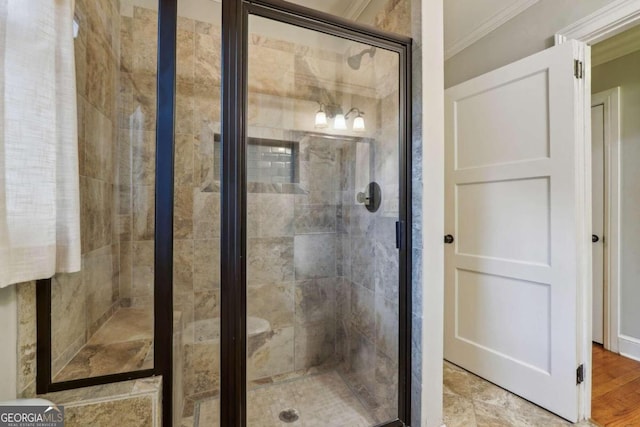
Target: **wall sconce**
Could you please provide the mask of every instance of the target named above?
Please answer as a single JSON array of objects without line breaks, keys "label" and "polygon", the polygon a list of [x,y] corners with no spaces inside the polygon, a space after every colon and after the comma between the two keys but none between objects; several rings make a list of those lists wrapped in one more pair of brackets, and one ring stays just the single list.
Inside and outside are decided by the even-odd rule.
[{"label": "wall sconce", "polygon": [[316,113],[315,120],[315,127],[318,128],[326,128],[328,125],[327,116],[325,111],[324,110],[324,104],[320,104],[320,110]]},{"label": "wall sconce", "polygon": [[339,130],[346,130],[347,128],[346,121],[346,117],[343,113],[339,113],[335,115],[334,122],[334,129]]},{"label": "wall sconce", "polygon": [[366,131],[364,117],[363,119],[364,112],[363,112],[357,108],[351,108],[347,114],[346,113],[345,119],[349,119],[349,117],[351,113],[357,113],[357,115],[354,119],[353,124],[353,130],[357,132],[362,132]]},{"label": "wall sconce", "polygon": [[353,121],[352,130],[358,132],[362,132],[366,131],[364,117],[363,119],[364,112],[357,108],[351,108],[345,115],[343,112],[342,107],[338,105],[326,104],[320,103],[320,108],[315,115],[315,127],[319,129],[323,129],[328,127],[328,118],[333,119],[333,129],[338,130],[348,130],[347,121],[353,113],[357,114]]}]

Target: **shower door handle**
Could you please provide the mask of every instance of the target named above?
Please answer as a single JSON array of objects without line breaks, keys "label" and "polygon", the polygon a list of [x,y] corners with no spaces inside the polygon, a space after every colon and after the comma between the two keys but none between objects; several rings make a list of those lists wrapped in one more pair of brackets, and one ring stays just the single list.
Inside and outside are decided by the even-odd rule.
[{"label": "shower door handle", "polygon": [[404,238],[404,222],[402,221],[397,221],[396,224],[396,248],[401,250],[403,242]]}]

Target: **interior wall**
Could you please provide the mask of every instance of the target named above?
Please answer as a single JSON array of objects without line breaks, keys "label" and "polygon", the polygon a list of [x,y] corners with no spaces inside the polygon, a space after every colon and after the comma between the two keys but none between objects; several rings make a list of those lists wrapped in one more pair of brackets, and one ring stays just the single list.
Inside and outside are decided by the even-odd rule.
[{"label": "interior wall", "polygon": [[621,149],[620,153],[621,159],[620,169],[621,177],[621,210],[620,237],[621,251],[620,264],[621,268],[620,281],[620,334],[640,340],[640,283],[638,279],[640,275],[640,217],[640,134],[640,81],[640,51],[639,51],[593,68],[592,73],[592,94],[619,86],[621,87]]},{"label": "interior wall", "polygon": [[17,352],[15,351],[17,344],[17,313],[16,290],[16,286],[10,286],[5,288],[0,288],[0,325],[3,325],[2,344],[0,347],[0,384],[3,384],[0,388],[0,401],[14,399],[16,396],[17,370],[13,368],[17,366]]},{"label": "interior wall", "polygon": [[539,0],[537,3],[445,62],[445,89],[553,46],[555,33],[567,26],[599,9],[615,0]]},{"label": "interior wall", "polygon": [[[414,151],[414,165],[418,165],[422,192],[418,197],[414,186],[414,203],[422,205],[418,211],[428,219],[418,221],[420,240],[420,253],[416,254],[414,248],[414,260],[421,258],[420,269],[414,271],[414,299],[419,305],[414,304],[414,311],[421,321],[414,324],[414,339],[418,340],[419,355],[414,354],[414,377],[419,378],[419,387],[414,389],[412,398],[414,413],[420,410],[419,418],[412,422],[412,426],[437,427],[443,425],[443,370],[444,246],[443,242],[444,228],[444,59],[443,0],[421,0],[421,13],[414,17],[413,22],[420,22],[421,35],[415,36],[420,46],[418,63],[423,71],[419,83],[420,91],[413,103],[420,108],[413,114],[419,116],[420,127],[416,132],[422,140],[418,157]],[[420,331],[415,330],[419,324]]]}]

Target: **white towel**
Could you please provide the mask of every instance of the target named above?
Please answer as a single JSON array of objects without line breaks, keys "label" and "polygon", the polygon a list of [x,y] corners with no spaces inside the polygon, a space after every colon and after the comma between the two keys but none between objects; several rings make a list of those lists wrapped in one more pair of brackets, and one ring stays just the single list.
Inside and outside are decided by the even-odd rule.
[{"label": "white towel", "polygon": [[79,271],[81,264],[77,138],[76,92],[73,35],[73,0],[0,0],[0,145],[0,288],[14,283],[50,277],[57,272],[70,272]]}]

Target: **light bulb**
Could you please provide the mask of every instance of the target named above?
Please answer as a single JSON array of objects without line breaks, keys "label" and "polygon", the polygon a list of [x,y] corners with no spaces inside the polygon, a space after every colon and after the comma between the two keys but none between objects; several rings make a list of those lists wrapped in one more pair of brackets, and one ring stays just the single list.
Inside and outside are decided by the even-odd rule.
[{"label": "light bulb", "polygon": [[365,125],[364,118],[360,115],[354,119],[353,126],[353,130],[359,132],[364,132],[365,130]]},{"label": "light bulb", "polygon": [[334,123],[334,129],[339,130],[345,130],[347,129],[346,120],[344,114],[338,114],[335,116]]},{"label": "light bulb", "polygon": [[322,110],[321,110],[316,113],[315,118],[315,127],[318,128],[326,128],[328,125],[326,113]]}]

